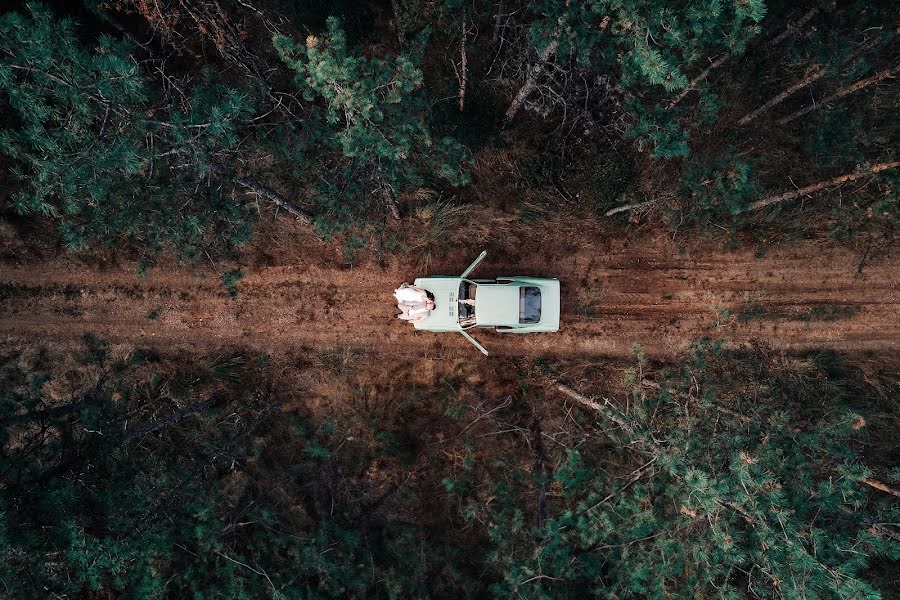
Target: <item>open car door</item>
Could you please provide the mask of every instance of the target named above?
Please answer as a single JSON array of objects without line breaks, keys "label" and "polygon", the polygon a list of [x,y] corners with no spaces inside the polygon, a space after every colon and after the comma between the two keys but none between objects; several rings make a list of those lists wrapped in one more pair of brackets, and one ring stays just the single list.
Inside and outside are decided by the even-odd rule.
[{"label": "open car door", "polygon": [[[472,262],[468,268],[464,270],[460,277],[464,279],[472,272],[487,255],[487,250],[481,252],[477,258]],[[461,330],[460,333],[486,356],[489,356],[488,351],[470,335],[465,330]]]},{"label": "open car door", "polygon": [[486,356],[490,356],[487,350],[470,335],[463,329],[460,333]]},{"label": "open car door", "polygon": [[473,262],[460,276],[463,279],[467,277],[479,264],[487,255],[487,251],[482,251],[479,255]]}]

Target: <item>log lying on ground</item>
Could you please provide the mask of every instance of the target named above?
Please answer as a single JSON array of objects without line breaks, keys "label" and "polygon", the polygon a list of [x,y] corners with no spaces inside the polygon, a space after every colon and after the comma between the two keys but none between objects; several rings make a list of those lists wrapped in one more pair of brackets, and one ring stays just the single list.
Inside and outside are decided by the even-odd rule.
[{"label": "log lying on ground", "polygon": [[868,78],[859,81],[851,85],[842,87],[833,94],[816,104],[811,105],[797,111],[779,120],[778,124],[783,125],[788,123],[823,106],[890,77],[900,71],[900,65],[897,65],[892,68],[887,69]]},{"label": "log lying on ground", "polygon": [[[782,42],[793,33],[797,31],[813,18],[819,11],[818,6],[811,9],[795,23],[790,23],[781,33],[765,45],[770,48],[774,47]],[[833,7],[835,3],[833,1],[829,7]]]},{"label": "log lying on ground", "polygon": [[[652,460],[641,467],[633,474],[643,474],[644,469],[656,461],[663,451],[662,447],[650,436],[640,436],[633,426],[625,420],[616,407],[608,400],[604,398],[602,404],[583,395],[571,388],[561,383],[557,383],[556,388],[566,396],[575,401],[597,412],[617,425],[628,435],[632,441],[640,444],[653,456]],[[880,491],[900,498],[900,491],[880,481],[868,477],[857,479],[859,483]],[[752,419],[746,416],[726,408],[719,408],[720,412],[735,416],[745,423]],[[731,503],[726,503],[729,507],[739,511],[750,523],[752,518],[743,508]],[[630,480],[626,487],[634,482]]]},{"label": "log lying on ground", "polygon": [[826,71],[822,66],[816,66],[804,79],[786,89],[758,108],[742,117],[738,122],[739,125],[746,126],[762,113],[779,104],[798,91],[810,85],[825,75]]},{"label": "log lying on ground", "polygon": [[126,444],[136,439],[165,428],[177,423],[186,418],[205,411],[224,400],[224,394],[216,393],[207,401],[191,405],[180,411],[172,415],[158,419],[144,426],[131,431],[122,440],[121,444]]},{"label": "log lying on ground", "polygon": [[[738,121],[739,125],[744,126],[748,124],[759,115],[782,102],[788,97],[800,90],[805,88],[822,78],[826,73],[826,68],[822,65],[814,65],[812,69],[804,79],[785,90],[757,109],[747,114]],[[869,45],[861,44],[858,48],[843,60],[843,64],[848,64],[863,54]]]},{"label": "log lying on ground", "polygon": [[599,403],[582,395],[564,384],[558,383],[556,387],[560,392],[583,405],[596,411],[606,418],[613,422],[634,439],[639,439],[633,428],[621,415],[617,407],[604,398],[604,404]]},{"label": "log lying on ground", "polygon": [[878,490],[892,495],[896,497],[900,498],[900,490],[899,490],[877,480],[869,478],[865,478],[858,481],[864,484]]},{"label": "log lying on ground", "polygon": [[210,169],[220,175],[272,202],[277,206],[288,212],[302,222],[309,224],[312,222],[312,216],[305,212],[295,204],[271,188],[250,177],[238,175],[235,171],[215,161],[210,164]]},{"label": "log lying on ground", "polygon": [[[714,61],[696,77],[690,81],[688,85],[671,101],[667,107],[671,109],[678,104],[703,81],[707,78],[712,71],[720,67],[728,61],[734,55],[725,53]],[[810,10],[795,23],[789,23],[781,33],[770,41],[766,46],[770,48],[776,46],[786,39],[793,33],[797,31],[814,17],[819,11],[818,7]]]},{"label": "log lying on ground", "polygon": [[460,112],[464,111],[465,103],[465,97],[467,81],[467,58],[466,47],[467,29],[466,20],[464,18],[462,24],[462,36],[460,46],[460,52],[461,56],[459,80],[459,108]]},{"label": "log lying on ground", "polygon": [[763,199],[753,202],[739,212],[746,212],[751,211],[792,199],[844,183],[854,181],[863,177],[884,171],[900,167],[900,161],[876,164],[869,168],[837,177],[833,179],[803,187],[795,190]]},{"label": "log lying on ground", "polygon": [[399,43],[403,46],[406,42],[404,26],[402,15],[399,5],[398,0],[391,0],[391,5]]}]

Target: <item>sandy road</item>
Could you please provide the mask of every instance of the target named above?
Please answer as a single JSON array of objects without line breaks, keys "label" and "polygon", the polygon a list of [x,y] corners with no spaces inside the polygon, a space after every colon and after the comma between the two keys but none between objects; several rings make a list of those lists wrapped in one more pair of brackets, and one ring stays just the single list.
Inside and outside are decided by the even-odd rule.
[{"label": "sandy road", "polygon": [[[859,274],[860,256],[848,250],[803,241],[756,258],[750,250],[730,251],[699,247],[684,252],[662,236],[650,240],[573,244],[566,250],[543,250],[517,257],[490,256],[474,275],[480,277],[517,274],[560,277],[562,285],[562,328],[558,334],[518,335],[482,332],[475,335],[496,356],[625,356],[637,342],[650,357],[672,357],[701,336],[721,337],[737,344],[760,339],[776,348],[797,349],[825,347],[839,350],[887,352],[900,350],[900,254],[873,258]],[[75,342],[87,330],[112,342],[201,351],[234,344],[268,352],[356,347],[375,355],[389,353],[435,357],[479,354],[461,336],[418,332],[393,318],[392,288],[418,275],[410,260],[396,259],[387,265],[365,264],[351,269],[280,259],[271,265],[247,268],[237,300],[230,299],[213,273],[202,274],[192,269],[160,266],[141,280],[131,265],[87,269],[62,256],[47,262],[0,266],[0,341],[5,345]],[[455,252],[430,268],[431,273],[455,273],[466,266],[469,252]]]}]

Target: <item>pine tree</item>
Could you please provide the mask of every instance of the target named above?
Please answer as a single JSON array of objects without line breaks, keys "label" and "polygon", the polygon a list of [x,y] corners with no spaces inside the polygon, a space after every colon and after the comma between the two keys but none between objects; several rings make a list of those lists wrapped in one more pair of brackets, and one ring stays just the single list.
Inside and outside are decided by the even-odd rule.
[{"label": "pine tree", "polygon": [[697,219],[696,225],[706,226],[718,218],[733,216],[745,210],[753,200],[761,195],[760,187],[755,179],[753,164],[748,158],[738,156],[734,148],[728,148],[711,156],[704,155],[693,157],[687,162],[682,174],[682,182],[683,192],[687,197],[688,208],[686,213]]},{"label": "pine tree", "polygon": [[[824,379],[816,364],[803,371],[767,369],[772,363],[765,354],[725,356],[718,345],[702,342],[691,359],[654,384],[636,375],[628,415],[611,402],[592,401],[564,385],[559,388],[600,421],[601,434],[633,457],[621,477],[608,471],[610,449],[594,454],[587,445],[577,450],[569,448],[554,475],[559,497],[554,513],[545,522],[530,526],[521,509],[522,498],[534,497],[499,483],[486,492],[491,501],[476,510],[477,522],[484,522],[493,545],[487,558],[498,579],[492,588],[495,597],[553,598],[632,598],[747,597],[747,590],[756,597],[879,598],[881,594],[864,578],[867,567],[877,558],[898,559],[900,548],[892,531],[882,531],[876,524],[894,520],[898,509],[863,483],[869,474],[855,450],[864,432],[864,418],[841,409],[849,387]],[[823,395],[831,401],[814,415],[809,406],[822,406]]]},{"label": "pine tree", "polygon": [[[450,138],[434,136],[429,126],[427,102],[422,90],[422,73],[418,66],[425,39],[420,40],[416,50],[393,57],[370,57],[349,46],[340,21],[332,16],[327,22],[327,32],[319,36],[310,35],[301,45],[286,37],[276,37],[274,43],[282,59],[296,74],[294,82],[306,100],[322,103],[324,111],[308,128],[314,140],[312,147],[319,143],[337,152],[342,159],[321,191],[340,220],[349,219],[366,203],[358,199],[369,193],[387,203],[396,218],[400,216],[396,197],[408,188],[430,181],[442,180],[451,185],[461,185],[468,180],[462,168],[465,157],[465,150]],[[340,199],[335,198],[341,188],[345,191]],[[347,202],[346,195],[355,201]]]},{"label": "pine tree", "polygon": [[226,85],[209,74],[199,81],[169,79],[165,89],[146,77],[127,44],[102,35],[93,48],[79,41],[74,21],[55,18],[46,8],[34,3],[26,16],[15,12],[0,15],[0,97],[12,111],[0,132],[0,151],[13,160],[12,174],[21,184],[13,199],[13,209],[21,214],[45,215],[55,221],[68,248],[79,250],[96,240],[110,245],[126,238],[152,254],[170,246],[191,258],[207,245],[237,246],[248,239],[253,213],[246,201],[231,194],[235,187],[253,187],[225,166],[247,132],[241,129],[255,110],[250,92]]},{"label": "pine tree", "polygon": [[[138,115],[148,96],[148,90],[125,46],[108,37],[101,38],[95,52],[86,51],[77,40],[74,23],[69,19],[56,20],[48,10],[38,5],[31,5],[29,17],[10,12],[0,17],[0,92],[13,114],[10,124],[0,132],[0,149],[17,163],[13,173],[28,186],[14,197],[13,208],[21,214],[36,213],[60,218],[64,238],[69,246],[76,249],[85,247],[84,223],[96,222],[101,234],[123,217],[117,214],[107,215],[120,196],[136,193],[128,184],[144,167],[147,157],[142,145],[135,140],[143,132],[136,128],[134,135],[121,136],[118,132],[132,128],[129,122]],[[138,129],[144,120],[137,117]]]},{"label": "pine tree", "polygon": [[[707,57],[719,54],[740,55],[746,50],[748,42],[760,32],[759,24],[767,13],[763,0],[747,2],[730,2],[686,0],[682,2],[623,2],[619,1],[565,2],[561,0],[543,0],[526,4],[526,9],[533,17],[529,32],[534,52],[539,56],[552,44],[554,59],[564,66],[567,60],[600,73],[617,72],[620,86],[630,98],[629,109],[639,122],[630,133],[645,140],[650,147],[660,146],[655,153],[659,157],[685,155],[687,147],[673,117],[662,108],[670,104],[678,92],[688,86],[687,70]],[[516,111],[507,111],[508,117]]]}]

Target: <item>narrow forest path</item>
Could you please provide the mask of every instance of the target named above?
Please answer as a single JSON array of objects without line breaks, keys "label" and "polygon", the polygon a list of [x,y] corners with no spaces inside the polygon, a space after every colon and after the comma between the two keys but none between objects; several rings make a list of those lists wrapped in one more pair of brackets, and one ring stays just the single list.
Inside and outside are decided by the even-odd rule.
[{"label": "narrow forest path", "polygon": [[[496,356],[616,357],[630,354],[633,343],[640,344],[648,355],[661,358],[674,356],[699,337],[727,338],[733,344],[759,340],[781,349],[829,348],[848,351],[900,351],[900,255],[873,257],[859,274],[860,256],[846,249],[810,242],[798,242],[756,258],[751,250],[726,251],[700,246],[683,252],[664,235],[638,244],[625,241],[572,243],[565,251],[542,250],[516,258],[489,256],[475,274],[479,277],[519,274],[560,277],[562,286],[561,332],[522,336],[484,332],[475,335]],[[236,300],[231,300],[211,270],[205,277],[190,268],[158,266],[145,278],[137,278],[133,265],[86,268],[63,256],[44,262],[0,265],[0,341],[7,345],[76,342],[86,330],[115,343],[205,351],[227,345],[240,345],[270,353],[352,347],[372,353],[430,357],[480,355],[459,335],[418,332],[393,317],[392,288],[417,276],[415,267],[395,259],[384,266],[372,263],[352,268],[322,267],[321,259],[247,268]],[[456,252],[430,269],[431,274],[460,272],[477,252]]]}]

